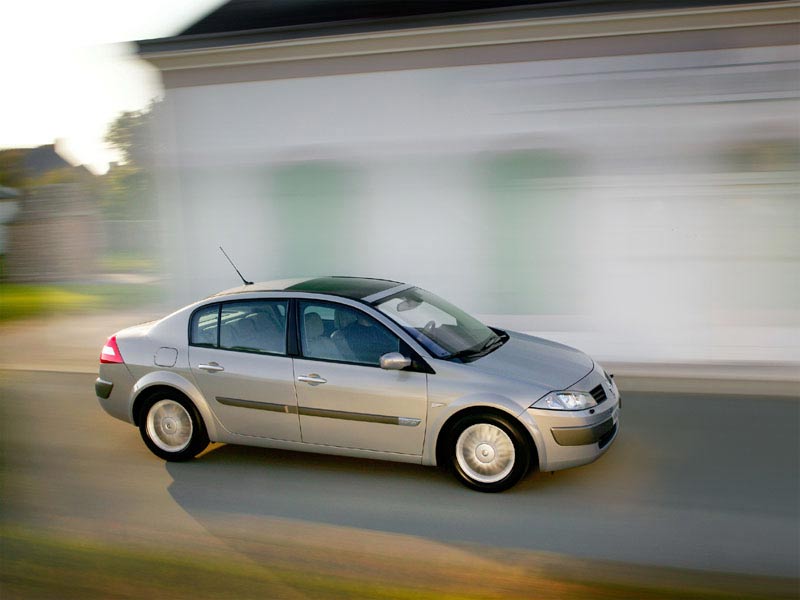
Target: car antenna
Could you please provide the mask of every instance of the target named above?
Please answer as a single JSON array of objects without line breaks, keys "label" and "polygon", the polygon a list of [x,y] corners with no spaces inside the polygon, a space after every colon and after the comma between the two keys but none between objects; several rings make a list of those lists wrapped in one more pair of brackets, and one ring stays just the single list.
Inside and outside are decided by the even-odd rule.
[{"label": "car antenna", "polygon": [[233,262],[222,247],[223,246],[219,246],[219,248],[236,272],[242,280],[244,285],[253,285],[253,282],[246,280]]}]

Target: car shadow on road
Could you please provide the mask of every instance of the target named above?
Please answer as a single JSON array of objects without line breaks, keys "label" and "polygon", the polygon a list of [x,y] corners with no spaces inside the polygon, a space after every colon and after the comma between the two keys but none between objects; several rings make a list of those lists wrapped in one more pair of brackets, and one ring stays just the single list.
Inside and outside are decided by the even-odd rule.
[{"label": "car shadow on road", "polygon": [[[173,480],[168,490],[175,501],[206,528],[213,531],[215,519],[222,513],[268,518],[291,519],[330,525],[420,536],[441,541],[457,541],[528,547],[537,546],[516,523],[529,521],[535,508],[547,509],[556,495],[569,504],[574,501],[577,509],[585,496],[580,490],[591,490],[604,475],[581,469],[553,474],[532,472],[515,487],[501,494],[484,494],[467,489],[442,469],[410,464],[231,445],[218,445],[195,460],[185,463],[167,463],[166,468]],[[607,476],[609,470],[596,463]],[[576,499],[568,500],[577,491]]]}]

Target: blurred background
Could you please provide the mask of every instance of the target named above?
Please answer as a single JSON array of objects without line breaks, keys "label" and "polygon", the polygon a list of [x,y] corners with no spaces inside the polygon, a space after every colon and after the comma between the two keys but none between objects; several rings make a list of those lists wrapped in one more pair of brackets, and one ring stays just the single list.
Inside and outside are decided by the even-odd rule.
[{"label": "blurred background", "polygon": [[[106,123],[91,122],[93,135],[55,121],[50,137],[74,134],[37,147],[10,147],[0,152],[4,319],[27,310],[9,299],[17,290],[28,303],[32,284],[50,283],[54,301],[67,293],[90,293],[105,307],[157,300],[174,307],[238,283],[217,246],[223,245],[249,279],[259,279],[351,273],[414,282],[453,300],[492,324],[555,338],[611,361],[690,363],[739,362],[800,363],[800,146],[797,7],[790,2],[374,2],[297,0],[232,2],[176,3],[164,10],[148,4],[129,27],[142,37],[157,37],[135,44],[80,48],[72,56],[91,56],[98,80],[85,89],[67,79],[44,85],[53,101],[61,94],[103,107]],[[20,117],[19,110],[4,110],[2,131],[23,140],[19,126],[47,107],[33,105]],[[28,70],[7,88],[13,108],[29,104]],[[129,94],[119,98],[119,78]]]},{"label": "blurred background", "polygon": [[[800,6],[796,1],[657,0],[136,0],[1,3],[0,221],[0,597],[134,597],[439,598],[551,598],[797,598],[800,543]],[[333,274],[388,278],[424,286],[497,327],[527,332],[578,347],[615,371],[625,399],[620,438],[597,465],[530,478],[502,497],[471,494],[437,473],[415,466],[218,446],[193,463],[164,465],[147,454],[134,429],[101,413],[91,391],[101,344],[114,332],[240,283],[218,246],[254,281]]]}]

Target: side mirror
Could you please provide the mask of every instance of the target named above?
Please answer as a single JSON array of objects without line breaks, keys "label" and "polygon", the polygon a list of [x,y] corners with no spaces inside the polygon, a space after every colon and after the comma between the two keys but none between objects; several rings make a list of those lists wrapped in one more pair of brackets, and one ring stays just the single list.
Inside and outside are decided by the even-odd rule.
[{"label": "side mirror", "polygon": [[411,359],[404,356],[398,352],[391,352],[385,354],[380,357],[380,368],[388,370],[401,370],[411,365]]}]

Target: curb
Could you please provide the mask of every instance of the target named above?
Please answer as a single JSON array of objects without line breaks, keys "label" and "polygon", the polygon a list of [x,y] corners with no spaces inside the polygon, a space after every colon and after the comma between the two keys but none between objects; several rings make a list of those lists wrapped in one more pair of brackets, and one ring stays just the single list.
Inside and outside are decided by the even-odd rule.
[{"label": "curb", "polygon": [[766,379],[727,379],[651,376],[629,376],[619,375],[614,378],[622,394],[630,392],[678,393],[687,394],[712,394],[746,396],[765,396],[786,397],[800,401],[800,381],[778,381]]}]

